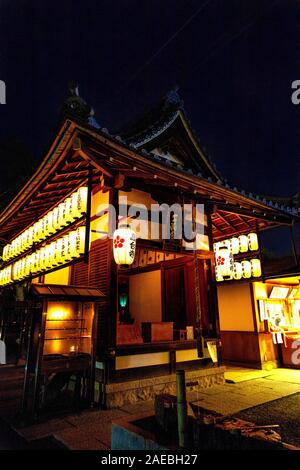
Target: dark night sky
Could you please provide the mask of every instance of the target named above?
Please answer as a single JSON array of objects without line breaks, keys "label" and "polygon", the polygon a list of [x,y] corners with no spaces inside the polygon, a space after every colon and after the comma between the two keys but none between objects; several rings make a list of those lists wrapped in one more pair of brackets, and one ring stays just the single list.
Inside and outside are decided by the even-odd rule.
[{"label": "dark night sky", "polygon": [[[300,2],[296,0],[80,0],[0,0],[0,79],[5,80],[7,88],[7,105],[0,106],[0,156],[1,160],[0,193],[11,189],[31,171],[46,149],[57,123],[58,111],[67,91],[67,85],[70,80],[77,80],[80,85],[80,94],[95,108],[97,121],[104,127],[112,129],[129,120],[159,99],[169,89],[178,83],[187,114],[201,142],[224,176],[239,187],[250,191],[267,194],[289,195],[299,190],[300,170],[299,162],[300,144],[300,107],[291,103],[291,83],[300,78]],[[173,41],[166,43],[174,35]]]}]

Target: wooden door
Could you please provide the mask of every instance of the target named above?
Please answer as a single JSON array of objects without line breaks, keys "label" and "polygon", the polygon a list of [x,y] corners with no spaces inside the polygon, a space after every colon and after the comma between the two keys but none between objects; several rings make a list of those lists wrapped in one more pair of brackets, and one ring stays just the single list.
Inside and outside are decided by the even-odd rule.
[{"label": "wooden door", "polygon": [[184,264],[179,266],[173,266],[167,267],[163,270],[164,274],[163,279],[163,290],[164,294],[163,303],[163,321],[170,321],[174,322],[174,329],[183,329],[186,325],[186,307],[184,275]]}]

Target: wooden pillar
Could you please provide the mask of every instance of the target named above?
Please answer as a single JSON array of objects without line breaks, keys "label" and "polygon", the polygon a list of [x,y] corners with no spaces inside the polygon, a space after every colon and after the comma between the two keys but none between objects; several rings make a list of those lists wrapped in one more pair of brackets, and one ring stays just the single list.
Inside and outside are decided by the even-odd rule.
[{"label": "wooden pillar", "polygon": [[[116,346],[117,322],[118,300],[118,267],[115,262],[112,255],[113,248],[112,246],[113,240],[110,239],[109,248],[111,252],[110,263],[110,283],[108,307],[107,336],[107,341],[105,355],[105,382],[108,383],[112,380],[115,375],[116,365]],[[111,188],[110,193],[110,204],[115,208],[116,220],[116,229],[118,224],[119,208],[119,190],[115,188]],[[110,213],[109,232],[112,237],[113,229],[113,223],[112,216]]]}]

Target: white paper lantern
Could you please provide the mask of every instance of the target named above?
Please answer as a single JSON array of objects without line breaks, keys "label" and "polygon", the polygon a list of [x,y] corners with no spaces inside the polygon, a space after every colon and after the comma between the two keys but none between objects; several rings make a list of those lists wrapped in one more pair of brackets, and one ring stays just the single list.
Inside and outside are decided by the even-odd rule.
[{"label": "white paper lantern", "polygon": [[72,213],[72,199],[73,198],[69,197],[65,200],[65,216],[66,222],[67,224],[71,223],[75,220]]},{"label": "white paper lantern", "polygon": [[81,215],[85,214],[87,209],[87,205],[88,189],[87,187],[81,187],[77,192],[78,194],[77,207],[80,214]]},{"label": "white paper lantern", "polygon": [[44,263],[45,269],[48,269],[52,267],[51,250],[50,245],[46,245],[45,250],[45,256]]},{"label": "white paper lantern", "polygon": [[248,236],[249,249],[252,251],[254,251],[258,250],[258,237],[256,233],[249,233]]},{"label": "white paper lantern", "polygon": [[58,207],[55,207],[52,212],[52,218],[54,233],[60,229],[59,218],[59,211]]},{"label": "white paper lantern", "polygon": [[116,264],[121,265],[131,265],[133,262],[135,257],[136,243],[136,235],[134,231],[127,225],[122,225],[114,232],[113,239],[113,251],[114,257]]},{"label": "white paper lantern", "polygon": [[84,226],[80,227],[76,230],[76,245],[75,247],[76,257],[78,257],[82,256],[85,252],[85,243],[86,231],[86,227]]},{"label": "white paper lantern", "polygon": [[251,259],[251,264],[252,276],[255,277],[260,277],[261,275],[261,263],[259,259]]},{"label": "white paper lantern", "polygon": [[55,233],[55,229],[53,225],[53,211],[49,211],[46,216],[47,220],[46,227],[47,225],[47,236],[49,236]]},{"label": "white paper lantern", "polygon": [[233,275],[233,257],[230,248],[227,247],[229,246],[219,246],[218,250],[216,253],[216,264],[219,277],[220,276],[225,280],[227,280],[232,279]]},{"label": "white paper lantern", "polygon": [[252,274],[252,270],[250,261],[246,260],[243,260],[241,263],[242,268],[243,272],[243,278],[250,278]]},{"label": "white paper lantern", "polygon": [[62,228],[67,225],[66,218],[66,207],[65,202],[63,202],[59,204],[58,209],[58,214],[59,228]]},{"label": "white paper lantern", "polygon": [[243,270],[242,266],[240,262],[234,262],[233,269],[233,278],[236,280],[240,280],[243,276]]},{"label": "white paper lantern", "polygon": [[248,251],[248,237],[245,235],[240,235],[239,238],[239,250],[242,254],[243,253]]},{"label": "white paper lantern", "polygon": [[71,243],[70,234],[68,234],[63,237],[64,238],[65,254],[65,261],[71,261],[72,259]]}]

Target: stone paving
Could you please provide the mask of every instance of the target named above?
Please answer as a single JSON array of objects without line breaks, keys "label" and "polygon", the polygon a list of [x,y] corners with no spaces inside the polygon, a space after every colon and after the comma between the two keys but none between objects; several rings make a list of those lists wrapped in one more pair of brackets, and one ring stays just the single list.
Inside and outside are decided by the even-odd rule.
[{"label": "stone paving", "polygon": [[[275,369],[271,371],[261,371],[229,367],[225,373],[226,384],[218,385],[196,391],[188,391],[187,397],[189,402],[196,402],[202,407],[224,414],[232,414],[273,400],[300,392],[300,370],[284,369]],[[119,409],[109,410],[94,410],[88,411],[24,428],[17,432],[30,441],[36,439],[52,436],[62,445],[70,449],[87,450],[101,450],[110,448],[111,436],[111,422],[127,416],[153,412],[153,400],[123,406]]]}]

